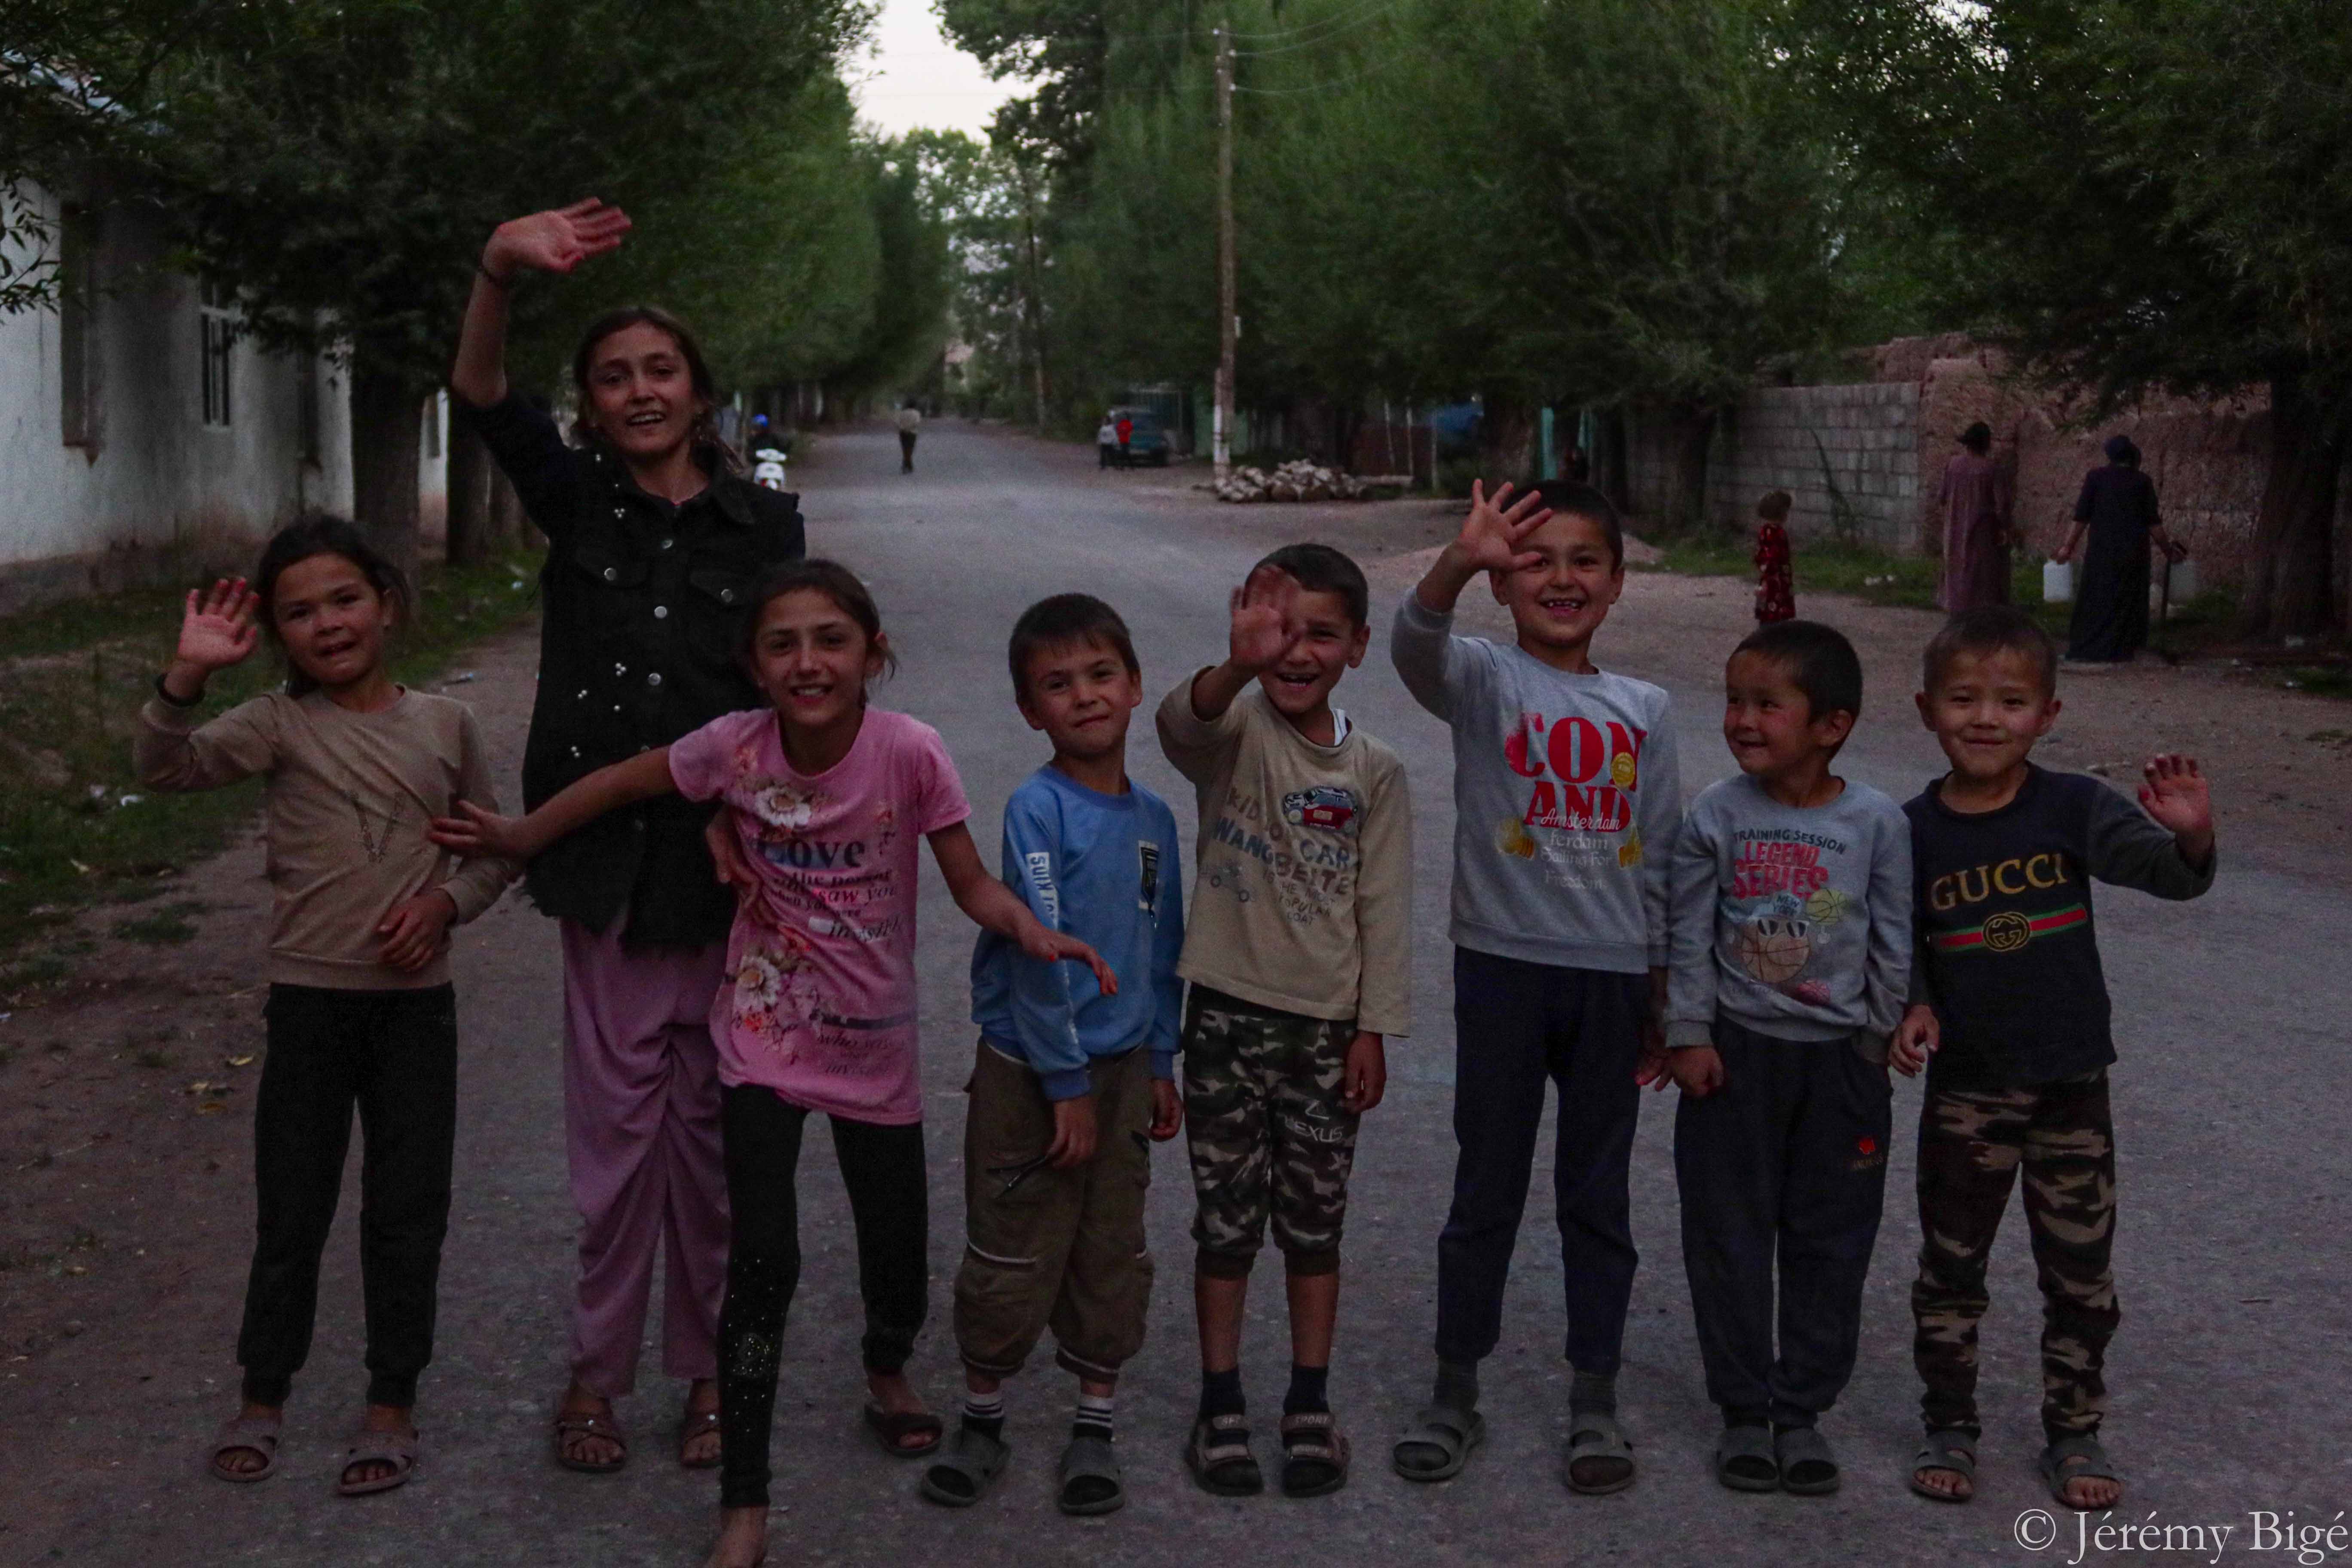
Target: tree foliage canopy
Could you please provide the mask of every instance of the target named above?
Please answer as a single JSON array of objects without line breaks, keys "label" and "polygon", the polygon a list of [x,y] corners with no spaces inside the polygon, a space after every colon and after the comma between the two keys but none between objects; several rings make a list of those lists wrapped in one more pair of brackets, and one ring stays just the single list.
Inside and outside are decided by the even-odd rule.
[{"label": "tree foliage canopy", "polygon": [[2352,258],[2352,28],[2326,0],[2153,0],[2127,6],[2026,0],[1962,9],[1927,0],[1804,0],[1788,36],[1863,168],[1958,229],[1953,301],[1981,330],[2011,344],[2026,371],[2089,394],[2092,407],[2112,411],[2157,390],[2215,395],[2265,383],[2272,395],[2272,460],[2245,595],[2247,629],[2261,634],[2311,632],[2342,621],[2331,595],[2333,510],[2352,409],[2352,299],[2341,284]]}]

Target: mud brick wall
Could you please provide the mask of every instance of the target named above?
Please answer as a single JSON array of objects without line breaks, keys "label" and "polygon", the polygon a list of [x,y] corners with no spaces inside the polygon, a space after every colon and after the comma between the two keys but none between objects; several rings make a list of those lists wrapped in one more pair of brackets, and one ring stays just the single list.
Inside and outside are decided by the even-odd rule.
[{"label": "mud brick wall", "polygon": [[2187,542],[2205,581],[2222,584],[2239,582],[2252,536],[2269,458],[2268,397],[2258,389],[2210,402],[2154,397],[2119,417],[2084,427],[2072,420],[2073,410],[2062,398],[2023,391],[2003,382],[1999,358],[1988,351],[1930,359],[1918,371],[1922,484],[1918,548],[1936,549],[1941,520],[1935,503],[1936,480],[1966,426],[1981,419],[1995,431],[1994,456],[2011,467],[2021,549],[2044,556],[2064,537],[2084,474],[2105,462],[2102,447],[2110,435],[2125,434],[2141,448],[2143,469],[2154,479],[2168,532]]}]

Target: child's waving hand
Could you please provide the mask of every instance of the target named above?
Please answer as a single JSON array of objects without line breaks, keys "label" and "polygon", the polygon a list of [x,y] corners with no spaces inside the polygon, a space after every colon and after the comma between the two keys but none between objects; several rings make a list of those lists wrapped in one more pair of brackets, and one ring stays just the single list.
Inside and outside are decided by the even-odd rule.
[{"label": "child's waving hand", "polygon": [[482,267],[496,281],[509,281],[518,268],[561,274],[571,273],[581,262],[616,248],[632,225],[625,213],[593,197],[565,207],[539,212],[502,223],[493,233],[482,255]]},{"label": "child's waving hand", "polygon": [[1297,610],[1299,585],[1296,578],[1278,567],[1262,564],[1232,594],[1229,662],[1236,668],[1253,674],[1277,665],[1303,636],[1304,627]]},{"label": "child's waving hand", "polygon": [[175,661],[195,675],[197,683],[215,670],[234,666],[251,655],[257,644],[259,632],[256,618],[258,596],[243,578],[217,580],[209,592],[191,590],[186,596],[184,619],[175,653]]},{"label": "child's waving hand", "polygon": [[2209,784],[2194,758],[2179,754],[2160,754],[2150,759],[2144,768],[2144,782],[2137,793],[2140,804],[2153,820],[2174,834],[2183,856],[2194,864],[2200,864],[2210,856],[2213,842],[2213,821]]},{"label": "child's waving hand", "polygon": [[1472,504],[1452,550],[1458,554],[1464,566],[1475,571],[1508,572],[1540,563],[1540,556],[1519,549],[1525,539],[1553,514],[1538,492],[1531,491],[1504,510],[1515,489],[1508,481],[1500,485],[1491,500],[1486,495],[1482,480],[1474,480]]}]

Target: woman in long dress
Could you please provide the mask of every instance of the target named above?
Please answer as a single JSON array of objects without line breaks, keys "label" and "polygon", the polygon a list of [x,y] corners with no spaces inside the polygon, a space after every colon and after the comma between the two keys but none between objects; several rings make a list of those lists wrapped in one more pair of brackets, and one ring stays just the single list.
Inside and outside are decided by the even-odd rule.
[{"label": "woman in long dress", "polygon": [[1939,501],[1944,510],[1943,574],[1938,597],[1939,606],[1951,613],[2009,602],[2011,486],[2007,469],[1989,456],[1993,436],[1988,425],[1977,421],[1959,437],[1963,450],[1949,458],[1940,480]]},{"label": "woman in long dress", "polygon": [[2139,469],[2140,453],[2129,437],[2116,434],[2105,444],[2107,465],[2088,472],[2074,514],[2074,527],[2053,558],[2061,563],[2072,562],[2088,534],[2070,628],[2068,660],[2080,663],[2127,663],[2149,638],[2148,588],[2152,544],[2177,561],[2187,552],[2168,537],[2160,521],[2154,482]]}]

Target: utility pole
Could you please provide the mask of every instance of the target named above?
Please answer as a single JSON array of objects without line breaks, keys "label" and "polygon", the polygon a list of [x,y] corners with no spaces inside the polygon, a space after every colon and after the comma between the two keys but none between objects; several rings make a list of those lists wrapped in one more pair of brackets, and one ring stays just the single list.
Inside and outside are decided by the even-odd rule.
[{"label": "utility pole", "polygon": [[1237,348],[1237,286],[1233,187],[1233,98],[1234,84],[1234,56],[1230,25],[1216,28],[1216,64],[1218,159],[1218,254],[1220,315],[1220,359],[1215,381],[1213,442],[1214,480],[1222,484],[1230,474]]}]

